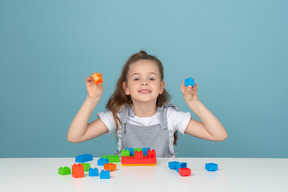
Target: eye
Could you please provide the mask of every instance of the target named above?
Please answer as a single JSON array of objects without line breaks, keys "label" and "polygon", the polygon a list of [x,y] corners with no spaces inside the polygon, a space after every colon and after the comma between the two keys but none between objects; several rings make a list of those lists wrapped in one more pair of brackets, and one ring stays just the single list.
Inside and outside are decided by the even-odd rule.
[{"label": "eye", "polygon": [[133,81],[139,81],[141,79],[139,78],[134,78]]},{"label": "eye", "polygon": [[149,80],[154,81],[156,79],[154,78],[149,78]]}]

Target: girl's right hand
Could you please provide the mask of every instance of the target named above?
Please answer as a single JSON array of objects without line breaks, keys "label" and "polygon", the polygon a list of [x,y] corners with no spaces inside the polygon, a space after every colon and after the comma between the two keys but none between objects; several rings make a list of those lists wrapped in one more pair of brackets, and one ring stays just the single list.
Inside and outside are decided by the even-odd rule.
[{"label": "girl's right hand", "polygon": [[98,83],[98,85],[96,85],[91,76],[90,76],[86,78],[86,86],[88,94],[88,97],[93,99],[94,98],[100,99],[103,93],[103,83]]}]

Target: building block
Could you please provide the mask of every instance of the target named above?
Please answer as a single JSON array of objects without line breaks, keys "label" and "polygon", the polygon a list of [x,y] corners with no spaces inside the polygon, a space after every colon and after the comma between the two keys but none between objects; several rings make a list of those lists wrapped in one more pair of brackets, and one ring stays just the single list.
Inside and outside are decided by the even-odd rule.
[{"label": "building block", "polygon": [[111,171],[115,171],[116,169],[116,164],[112,163],[106,163],[108,164],[104,164],[104,170],[109,170],[111,173]]},{"label": "building block", "polygon": [[129,147],[125,148],[125,152],[127,150],[129,150],[130,154],[130,156],[134,156],[134,148],[130,147],[132,148],[127,148]]},{"label": "building block", "polygon": [[177,164],[176,165],[177,172],[179,172],[179,168],[187,168],[187,163],[186,162],[182,162]]},{"label": "building block", "polygon": [[89,168],[89,176],[99,176],[99,172],[97,168],[92,169],[94,168]]},{"label": "building block", "polygon": [[168,162],[168,167],[173,170],[177,170],[177,165],[180,163],[177,161],[170,161],[172,162]]},{"label": "building block", "polygon": [[96,73],[96,72],[91,75],[91,76],[96,85],[100,84],[98,83],[103,83],[103,81],[102,74],[100,73]]},{"label": "building block", "polygon": [[143,149],[142,147],[143,155],[146,156],[147,156],[147,150],[151,148],[150,147],[146,148],[145,146]]},{"label": "building block", "polygon": [[134,154],[137,150],[138,152],[142,151],[142,148],[134,148]]},{"label": "building block", "polygon": [[73,164],[72,167],[72,177],[77,178],[85,177],[84,176],[84,167],[83,165],[79,163],[80,164]]},{"label": "building block", "polygon": [[81,163],[84,167],[84,171],[89,171],[90,165],[90,163]]},{"label": "building block", "polygon": [[130,152],[127,148],[126,150],[122,149],[121,152],[121,157],[124,156],[125,157],[130,156]]},{"label": "building block", "polygon": [[189,78],[184,79],[184,83],[187,88],[190,84],[193,88],[194,84],[194,78],[193,80],[190,76]]},{"label": "building block", "polygon": [[82,154],[84,155],[79,155],[75,157],[75,162],[79,163],[83,163],[88,161],[92,161],[93,160],[93,156],[90,154]]},{"label": "building block", "polygon": [[98,158],[97,165],[100,166],[104,166],[104,164],[109,163],[109,160],[106,158],[100,158],[99,160]]},{"label": "building block", "polygon": [[187,168],[179,168],[179,174],[182,176],[190,176],[191,174],[191,169]]},{"label": "building block", "polygon": [[67,175],[71,174],[71,169],[69,167],[66,166],[58,168],[58,174],[63,175]]},{"label": "building block", "polygon": [[212,163],[206,163],[205,165],[205,169],[208,171],[214,171],[218,170],[218,164]]},{"label": "building block", "polygon": [[107,155],[103,155],[102,158],[107,158],[110,164],[111,163],[116,162],[120,162],[120,159],[118,155],[111,155],[111,156],[109,155],[105,156]]},{"label": "building block", "polygon": [[107,171],[103,170],[100,172],[100,179],[110,179],[110,172],[108,169]]}]

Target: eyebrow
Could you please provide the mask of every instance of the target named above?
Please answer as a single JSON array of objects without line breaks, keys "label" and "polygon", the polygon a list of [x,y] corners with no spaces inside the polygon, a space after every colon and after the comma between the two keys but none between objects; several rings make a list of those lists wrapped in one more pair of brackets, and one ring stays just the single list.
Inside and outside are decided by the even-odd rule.
[{"label": "eyebrow", "polygon": [[[134,76],[135,75],[140,75],[140,73],[133,73],[130,77]],[[153,74],[157,76],[157,74],[153,72],[151,72],[147,74]]]}]

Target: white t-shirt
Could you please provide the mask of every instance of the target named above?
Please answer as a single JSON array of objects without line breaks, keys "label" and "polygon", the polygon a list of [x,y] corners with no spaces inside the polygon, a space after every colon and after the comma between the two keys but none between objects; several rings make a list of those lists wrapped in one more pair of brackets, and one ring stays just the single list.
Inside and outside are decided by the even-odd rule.
[{"label": "white t-shirt", "polygon": [[[190,112],[187,112],[177,111],[173,108],[169,108],[167,112],[167,122],[168,130],[172,130],[175,131],[177,130],[184,135],[184,133],[191,118],[191,116]],[[148,126],[155,125],[160,123],[160,112],[158,111],[157,110],[156,114],[151,117],[138,117],[136,116],[132,117],[128,116],[127,123],[140,126]],[[101,112],[97,113],[97,116],[101,119],[108,129],[109,131],[109,135],[116,127],[111,110],[106,112]],[[121,127],[123,126],[119,125],[119,129],[123,128]],[[117,116],[119,117],[119,113]]]}]

